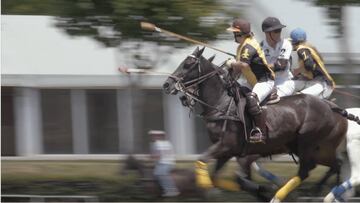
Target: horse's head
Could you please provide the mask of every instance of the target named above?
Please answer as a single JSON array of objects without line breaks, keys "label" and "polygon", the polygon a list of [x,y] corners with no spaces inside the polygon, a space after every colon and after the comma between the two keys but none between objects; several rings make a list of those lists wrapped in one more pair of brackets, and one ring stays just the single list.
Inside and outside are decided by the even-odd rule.
[{"label": "horse's head", "polygon": [[205,69],[206,67],[201,64],[206,63],[211,64],[211,62],[212,58],[208,60],[201,56],[205,48],[199,49],[198,46],[192,54],[191,54],[186,58],[181,63],[178,67],[164,83],[163,86],[165,93],[170,94],[177,94],[177,93],[180,89],[181,88],[186,88],[183,86],[189,86],[197,82],[198,82],[199,77],[205,73]]}]

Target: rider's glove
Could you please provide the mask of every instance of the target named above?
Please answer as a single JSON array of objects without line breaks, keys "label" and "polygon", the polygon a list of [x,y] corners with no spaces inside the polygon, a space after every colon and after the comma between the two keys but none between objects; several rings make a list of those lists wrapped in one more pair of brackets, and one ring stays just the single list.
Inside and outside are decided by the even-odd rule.
[{"label": "rider's glove", "polygon": [[275,72],[279,71],[283,71],[285,68],[286,67],[282,67],[282,66],[278,60],[274,65],[274,70]]},{"label": "rider's glove", "polygon": [[225,65],[229,68],[231,68],[233,63],[234,63],[237,61],[233,58],[229,59],[225,62]]}]

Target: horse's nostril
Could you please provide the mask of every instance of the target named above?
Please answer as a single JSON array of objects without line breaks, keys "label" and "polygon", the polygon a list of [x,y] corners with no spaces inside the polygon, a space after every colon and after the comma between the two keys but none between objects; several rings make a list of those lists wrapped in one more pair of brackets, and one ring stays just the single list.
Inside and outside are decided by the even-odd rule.
[{"label": "horse's nostril", "polygon": [[167,82],[163,84],[163,88],[165,89],[169,87],[169,82],[168,84]]}]

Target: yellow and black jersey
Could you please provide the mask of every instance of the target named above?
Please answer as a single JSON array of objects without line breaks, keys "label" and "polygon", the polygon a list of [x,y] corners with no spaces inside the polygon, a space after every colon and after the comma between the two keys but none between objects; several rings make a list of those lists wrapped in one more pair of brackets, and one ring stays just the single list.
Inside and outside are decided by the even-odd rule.
[{"label": "yellow and black jersey", "polygon": [[298,55],[299,61],[299,65],[301,69],[301,74],[308,78],[308,79],[312,79],[316,77],[323,77],[329,84],[330,85],[334,87],[335,86],[335,82],[327,71],[326,69],[322,58],[315,48],[308,44],[302,44],[298,46],[296,50]]},{"label": "yellow and black jersey", "polygon": [[239,61],[249,64],[251,70],[242,70],[242,73],[251,85],[254,86],[257,82],[261,82],[266,81],[270,78],[270,79],[274,79],[274,73],[270,68],[268,65],[266,60],[265,55],[258,42],[252,37],[249,37],[238,47],[237,52],[236,60]]}]

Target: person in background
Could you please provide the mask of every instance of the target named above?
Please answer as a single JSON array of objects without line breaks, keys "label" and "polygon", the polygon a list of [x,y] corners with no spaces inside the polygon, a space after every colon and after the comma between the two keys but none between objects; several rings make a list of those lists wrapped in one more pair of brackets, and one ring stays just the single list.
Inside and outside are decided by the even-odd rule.
[{"label": "person in background", "polygon": [[293,76],[290,69],[291,63],[291,53],[293,49],[290,41],[286,39],[281,39],[281,33],[282,29],[287,26],[282,24],[278,18],[272,17],[267,17],[262,24],[262,30],[265,34],[265,39],[260,44],[264,52],[267,61],[269,65],[275,73],[275,85],[277,89],[277,93],[280,97],[292,95],[294,91],[294,87]]},{"label": "person in background", "polygon": [[155,162],[154,175],[157,179],[164,192],[162,197],[173,197],[179,195],[179,192],[172,178],[170,173],[175,164],[175,157],[172,144],[166,139],[166,135],[164,131],[156,130],[152,130],[147,133],[151,136],[152,143],[151,146],[151,157]]},{"label": "person in background", "polygon": [[315,47],[307,43],[307,36],[305,31],[301,28],[295,28],[290,34],[291,42],[295,52],[296,50],[299,60],[299,67],[294,70],[295,81],[295,92],[300,91],[301,93],[313,95],[323,99],[329,98],[332,92],[335,87],[335,83],[334,81],[326,69],[324,64],[323,59]]},{"label": "person in background", "polygon": [[226,61],[226,66],[233,70],[235,74],[240,73],[245,78],[248,85],[244,85],[251,89],[251,92],[246,94],[247,106],[248,112],[252,117],[255,124],[250,133],[250,142],[256,143],[257,142],[265,142],[265,134],[266,129],[265,120],[265,115],[263,115],[262,110],[259,104],[270,94],[274,87],[274,73],[267,63],[264,53],[259,44],[253,36],[249,22],[243,19],[237,19],[233,20],[232,26],[226,30],[233,32],[235,42],[239,44],[236,55],[236,59],[231,59]]}]

